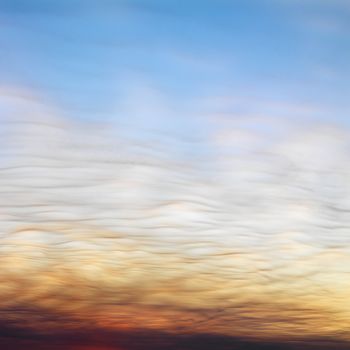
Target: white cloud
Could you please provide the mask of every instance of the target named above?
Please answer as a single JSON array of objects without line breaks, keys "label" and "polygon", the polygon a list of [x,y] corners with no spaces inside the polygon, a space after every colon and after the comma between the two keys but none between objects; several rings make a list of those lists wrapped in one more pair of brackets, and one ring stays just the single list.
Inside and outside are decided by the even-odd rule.
[{"label": "white cloud", "polygon": [[[285,122],[274,118],[259,120],[266,128],[251,126],[260,119],[252,119],[249,124],[223,121],[218,119],[207,140],[201,140],[203,148],[211,151],[200,157],[182,157],[155,138],[138,138],[117,127],[70,122],[37,107],[39,117],[14,114],[15,124],[7,117],[8,137],[2,148],[0,162],[1,267],[2,293],[10,293],[12,306],[26,298],[33,305],[91,322],[91,306],[96,312],[96,317],[117,325],[127,318],[135,327],[141,318],[145,327],[173,329],[179,326],[226,333],[265,334],[266,330],[284,334],[297,333],[331,335],[348,327],[350,311],[339,285],[345,288],[350,258],[350,184],[350,157],[349,130],[334,126],[310,123],[306,126],[290,120]],[[60,286],[67,288],[73,284],[74,308],[70,309],[66,294],[56,293]],[[255,315],[260,331],[245,319],[246,314]],[[19,290],[19,285],[27,275],[30,281],[25,292]],[[194,310],[202,308],[209,315],[215,316],[208,320]],[[8,298],[2,298],[0,308],[9,310]],[[300,310],[298,315],[288,310],[288,305],[296,305]],[[303,329],[299,328],[297,317],[305,317]],[[284,128],[273,128],[273,121],[286,124]],[[26,103],[30,111],[30,103],[23,99],[23,112]],[[3,97],[2,105],[10,104],[9,100]],[[221,307],[224,311],[221,315],[215,315]],[[316,310],[311,317],[306,310]],[[94,296],[96,288],[100,291],[98,297]],[[60,265],[58,272],[51,267]],[[17,100],[14,108],[22,106]],[[177,140],[176,147],[185,141]]]}]

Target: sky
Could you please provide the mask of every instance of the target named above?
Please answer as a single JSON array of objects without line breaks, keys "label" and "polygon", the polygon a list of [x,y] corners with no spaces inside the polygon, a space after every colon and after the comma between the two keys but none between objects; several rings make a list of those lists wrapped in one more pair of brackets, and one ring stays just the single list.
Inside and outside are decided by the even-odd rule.
[{"label": "sky", "polygon": [[[208,113],[272,113],[298,117],[298,114],[347,122],[349,85],[349,5],[347,1],[307,0],[215,1],[81,1],[77,0],[56,2],[44,1],[1,0],[2,29],[0,38],[2,47],[1,64],[2,85],[34,91],[64,110],[70,118],[93,119],[108,118],[122,120],[121,110],[127,109],[141,125],[149,125],[150,114],[155,114],[162,108],[173,110],[178,120],[180,113],[186,121],[171,122],[171,128],[191,128],[190,115]],[[152,122],[159,127],[165,127],[158,118]],[[131,105],[135,98],[139,101],[136,107]],[[226,101],[211,101],[220,98]]]},{"label": "sky", "polygon": [[350,3],[345,0],[276,0],[98,1],[0,0],[0,286],[0,345],[12,349],[26,346],[30,349],[163,349],[166,343],[169,349],[192,350],[215,344],[217,349],[237,348],[298,349],[350,347],[349,267],[350,263],[350,101]]}]

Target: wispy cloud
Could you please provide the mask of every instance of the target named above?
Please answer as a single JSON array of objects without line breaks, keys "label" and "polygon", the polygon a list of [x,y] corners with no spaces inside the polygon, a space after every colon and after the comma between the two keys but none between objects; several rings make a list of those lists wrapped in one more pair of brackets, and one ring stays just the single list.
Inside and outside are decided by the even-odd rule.
[{"label": "wispy cloud", "polygon": [[[289,121],[284,129],[262,128],[251,123],[221,123],[219,118],[207,139],[198,140],[208,152],[198,157],[179,157],[163,139],[138,137],[115,124],[72,122],[44,108],[41,112],[38,100],[36,113],[2,119],[8,137],[1,150],[0,162],[1,218],[1,317],[18,325],[43,329],[54,327],[73,328],[80,324],[112,329],[140,328],[191,333],[215,332],[253,337],[286,336],[341,336],[348,338],[346,331],[350,316],[350,309],[346,307],[350,241],[347,233],[349,229],[349,130],[328,124],[303,125]],[[187,141],[176,140],[184,149],[192,147]],[[23,107],[31,104],[23,98]]]}]

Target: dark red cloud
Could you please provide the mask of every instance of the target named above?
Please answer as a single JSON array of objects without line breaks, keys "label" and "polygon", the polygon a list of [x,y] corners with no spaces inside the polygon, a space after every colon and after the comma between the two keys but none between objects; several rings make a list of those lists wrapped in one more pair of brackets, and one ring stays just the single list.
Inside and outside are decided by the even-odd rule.
[{"label": "dark red cloud", "polygon": [[172,334],[159,332],[141,331],[119,331],[111,332],[98,329],[88,329],[70,332],[63,331],[47,334],[39,333],[2,324],[0,327],[0,350],[16,350],[20,349],[33,350],[151,350],[267,350],[345,350],[350,349],[350,344],[326,339],[307,339],[296,341],[256,341],[211,334],[197,334],[193,335],[189,334]]}]

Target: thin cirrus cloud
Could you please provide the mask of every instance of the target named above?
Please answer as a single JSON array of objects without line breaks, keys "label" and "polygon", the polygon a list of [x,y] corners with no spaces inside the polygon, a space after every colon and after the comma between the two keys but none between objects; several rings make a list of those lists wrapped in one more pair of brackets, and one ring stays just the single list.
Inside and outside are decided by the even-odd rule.
[{"label": "thin cirrus cloud", "polygon": [[[147,330],[197,334],[214,332],[222,335],[267,338],[332,336],[348,340],[347,326],[350,316],[347,299],[350,252],[349,227],[349,130],[330,123],[310,123],[305,125],[280,119],[277,130],[273,119],[232,118],[228,121],[217,119],[205,138],[197,139],[208,152],[188,157],[174,156],[172,145],[150,132],[139,137],[116,123],[70,121],[41,100],[14,92],[2,94],[2,105],[20,111],[31,110],[36,112],[18,115],[2,119],[2,130],[7,136],[2,142],[0,190],[1,194],[1,318],[17,326],[35,330],[72,329],[84,326],[119,331],[143,328]],[[191,141],[176,139],[176,145],[191,148]]]}]

